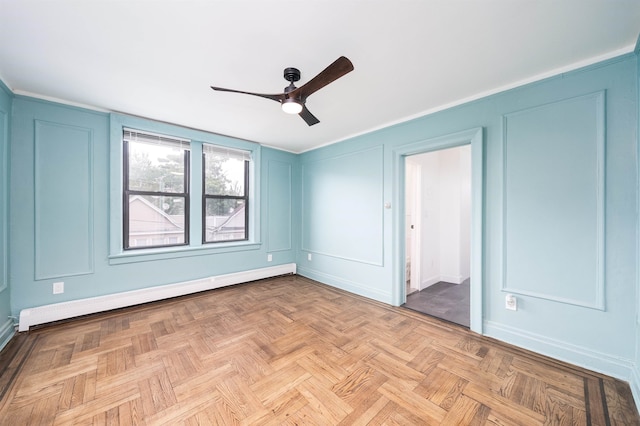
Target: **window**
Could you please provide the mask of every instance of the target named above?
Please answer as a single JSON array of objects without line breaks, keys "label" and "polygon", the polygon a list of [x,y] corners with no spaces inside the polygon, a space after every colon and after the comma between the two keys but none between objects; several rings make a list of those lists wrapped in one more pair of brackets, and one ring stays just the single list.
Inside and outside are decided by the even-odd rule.
[{"label": "window", "polygon": [[189,141],[185,140],[124,129],[123,136],[123,242],[125,250],[143,248],[188,245],[189,225]]},{"label": "window", "polygon": [[[109,182],[109,264],[122,264],[255,250],[261,248],[260,192],[261,148],[259,144],[141,118],[112,113],[110,117]],[[205,170],[205,161],[210,164],[210,171]]]},{"label": "window", "polygon": [[203,144],[203,243],[244,240],[248,240],[248,223],[249,201],[248,194],[250,153],[246,151],[233,149],[215,145]]}]

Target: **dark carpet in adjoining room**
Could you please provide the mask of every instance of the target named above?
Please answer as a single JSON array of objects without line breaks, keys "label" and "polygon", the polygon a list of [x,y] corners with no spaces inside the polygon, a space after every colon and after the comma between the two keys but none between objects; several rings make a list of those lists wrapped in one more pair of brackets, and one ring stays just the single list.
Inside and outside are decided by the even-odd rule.
[{"label": "dark carpet in adjoining room", "polygon": [[439,282],[419,291],[407,295],[406,303],[402,306],[410,309],[436,317],[467,327],[469,327],[470,309],[470,280],[468,279],[460,284],[456,284],[445,282]]}]

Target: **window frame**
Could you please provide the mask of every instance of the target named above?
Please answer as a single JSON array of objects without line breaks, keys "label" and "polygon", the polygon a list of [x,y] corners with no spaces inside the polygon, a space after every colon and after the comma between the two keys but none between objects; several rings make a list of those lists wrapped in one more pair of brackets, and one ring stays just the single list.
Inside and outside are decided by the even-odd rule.
[{"label": "window frame", "polygon": [[[106,165],[109,182],[109,191],[106,201],[109,226],[107,230],[108,236],[108,264],[115,265],[173,259],[258,250],[262,247],[261,216],[261,144],[167,123],[119,113],[109,113],[109,160]],[[189,245],[173,246],[134,250],[123,250],[123,169],[123,147],[122,138],[124,129],[136,129],[141,132],[162,135],[171,135],[177,138],[191,141],[190,180],[190,208]],[[251,206],[249,210],[249,236],[247,240],[216,244],[202,244],[201,233],[201,173],[201,162],[193,159],[201,158],[203,143],[226,147],[237,150],[249,151],[251,159],[249,176],[250,180],[249,199]]]},{"label": "window frame", "polygon": [[[130,169],[129,156],[129,143],[134,141],[125,140],[124,135],[124,131],[136,132],[142,134],[154,136],[148,133],[136,130],[123,129],[122,151],[123,153],[123,167],[122,171],[123,181],[123,194],[122,207],[123,251],[160,248],[190,245],[190,180],[190,150],[186,149],[182,149],[183,161],[183,193],[160,191],[134,190],[130,189],[129,173]],[[131,195],[169,197],[184,198],[184,222],[183,231],[184,243],[136,246],[131,246],[130,241],[129,229],[130,223],[130,204],[129,200]],[[158,137],[170,139],[172,137],[165,135],[158,135]]]},{"label": "window frame", "polygon": [[[245,241],[249,240],[250,230],[249,216],[250,206],[249,194],[250,190],[250,160],[244,160],[244,194],[240,196],[208,194],[206,190],[206,155],[203,143],[202,162],[202,212],[201,216],[202,224],[202,244],[218,244],[236,241]],[[223,200],[227,199],[244,201],[244,221],[245,227],[244,234],[244,238],[240,239],[212,241],[207,241],[206,237],[207,233],[206,221],[207,219],[206,211],[208,199],[212,199]],[[222,148],[220,145],[206,144]]]}]

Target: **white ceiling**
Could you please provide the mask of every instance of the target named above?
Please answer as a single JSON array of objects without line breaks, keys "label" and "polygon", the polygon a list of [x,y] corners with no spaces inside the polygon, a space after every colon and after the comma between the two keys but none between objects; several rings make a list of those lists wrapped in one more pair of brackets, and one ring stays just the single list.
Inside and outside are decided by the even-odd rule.
[{"label": "white ceiling", "polygon": [[[210,1],[96,0],[0,0],[0,79],[15,92],[103,110],[122,112],[236,137],[299,153],[501,90],[632,51],[640,31],[640,0],[404,0]],[[263,93],[281,93],[287,84],[282,75],[284,67],[296,67],[302,71],[301,86],[342,54],[353,62],[355,70],[309,97],[307,107],[321,122],[310,128],[300,117],[284,114],[276,102],[258,97],[211,91],[210,85]]]}]

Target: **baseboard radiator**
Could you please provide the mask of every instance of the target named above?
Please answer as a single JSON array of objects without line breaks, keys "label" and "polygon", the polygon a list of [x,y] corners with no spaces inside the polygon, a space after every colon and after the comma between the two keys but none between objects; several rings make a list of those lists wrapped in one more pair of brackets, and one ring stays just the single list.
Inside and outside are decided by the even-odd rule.
[{"label": "baseboard radiator", "polygon": [[196,280],[100,296],[23,309],[20,313],[19,324],[19,331],[26,331],[32,326],[71,318],[165,299],[252,281],[276,276],[296,273],[296,263],[282,265],[204,278]]}]

